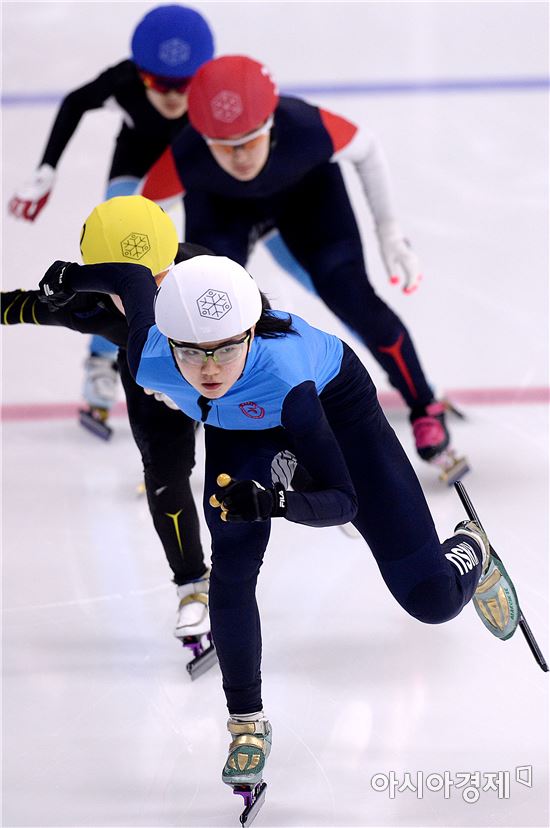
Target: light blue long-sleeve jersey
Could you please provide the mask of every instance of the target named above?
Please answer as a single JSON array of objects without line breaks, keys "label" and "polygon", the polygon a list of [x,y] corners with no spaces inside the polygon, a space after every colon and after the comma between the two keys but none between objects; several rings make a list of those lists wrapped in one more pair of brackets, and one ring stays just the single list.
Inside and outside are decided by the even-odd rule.
[{"label": "light blue long-sleeve jersey", "polygon": [[[269,429],[282,425],[282,412],[284,401],[293,388],[306,381],[314,382],[318,395],[338,373],[341,366],[343,350],[342,342],[336,337],[313,327],[299,317],[292,314],[292,324],[297,333],[273,338],[255,338],[251,343],[243,374],[221,399],[207,400],[183,378],[175,364],[167,338],[154,325],[150,330],[142,352],[136,379],[140,385],[165,393],[191,418],[225,429]],[[283,318],[288,315],[280,312],[272,312]]]}]

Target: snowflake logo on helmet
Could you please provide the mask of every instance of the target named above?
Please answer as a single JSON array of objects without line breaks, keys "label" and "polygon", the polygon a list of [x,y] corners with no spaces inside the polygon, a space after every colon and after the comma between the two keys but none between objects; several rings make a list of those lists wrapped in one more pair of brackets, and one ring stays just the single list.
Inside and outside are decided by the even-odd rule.
[{"label": "snowflake logo on helmet", "polygon": [[189,60],[191,52],[191,48],[189,43],[178,38],[171,38],[160,43],[158,51],[158,57],[163,63],[169,66],[174,67],[185,63]]},{"label": "snowflake logo on helmet", "polygon": [[126,258],[135,260],[139,260],[151,249],[149,240],[147,235],[140,233],[132,233],[121,241],[121,247],[122,255]]},{"label": "snowflake logo on helmet", "polygon": [[242,114],[243,110],[242,100],[239,94],[235,92],[227,90],[221,90],[211,101],[211,108],[214,119],[226,123],[232,123]]},{"label": "snowflake logo on helmet", "polygon": [[216,320],[220,319],[228,313],[232,308],[231,302],[227,293],[213,289],[209,289],[196,300],[200,315],[212,319]]}]

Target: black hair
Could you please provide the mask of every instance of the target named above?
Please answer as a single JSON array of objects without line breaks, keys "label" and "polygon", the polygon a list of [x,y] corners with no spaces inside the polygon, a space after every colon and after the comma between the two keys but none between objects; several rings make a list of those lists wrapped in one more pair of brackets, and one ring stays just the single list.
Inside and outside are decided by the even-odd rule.
[{"label": "black hair", "polygon": [[266,295],[260,292],[262,303],[262,313],[255,327],[255,336],[263,338],[275,338],[284,336],[288,334],[299,334],[292,326],[292,317],[289,313],[286,317],[275,316],[272,311],[270,303]]}]

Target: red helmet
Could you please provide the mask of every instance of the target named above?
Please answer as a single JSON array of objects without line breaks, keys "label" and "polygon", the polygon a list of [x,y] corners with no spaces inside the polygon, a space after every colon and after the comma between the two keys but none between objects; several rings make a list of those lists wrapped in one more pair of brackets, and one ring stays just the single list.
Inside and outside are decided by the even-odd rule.
[{"label": "red helmet", "polygon": [[225,139],[229,137],[248,133],[256,129],[274,112],[279,100],[278,90],[267,68],[259,62],[245,56],[231,55],[213,59],[204,64],[195,74],[189,87],[188,100],[188,113],[191,124],[200,133],[210,138]]}]

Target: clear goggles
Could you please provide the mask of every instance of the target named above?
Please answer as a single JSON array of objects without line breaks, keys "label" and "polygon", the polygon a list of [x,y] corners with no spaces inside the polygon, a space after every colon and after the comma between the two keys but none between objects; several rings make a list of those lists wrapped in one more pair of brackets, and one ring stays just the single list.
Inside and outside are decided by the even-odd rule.
[{"label": "clear goggles", "polygon": [[241,137],[232,139],[219,139],[203,136],[208,146],[215,148],[224,152],[230,154],[237,149],[252,150],[259,144],[263,136],[269,133],[273,125],[274,120],[273,115],[270,115],[266,122],[259,128]]},{"label": "clear goggles", "polygon": [[242,339],[225,343],[213,349],[205,349],[168,339],[169,343],[177,359],[184,363],[195,366],[202,366],[206,364],[207,360],[211,357],[215,363],[222,365],[228,364],[236,360],[242,355],[245,345],[250,339],[250,330]]}]

